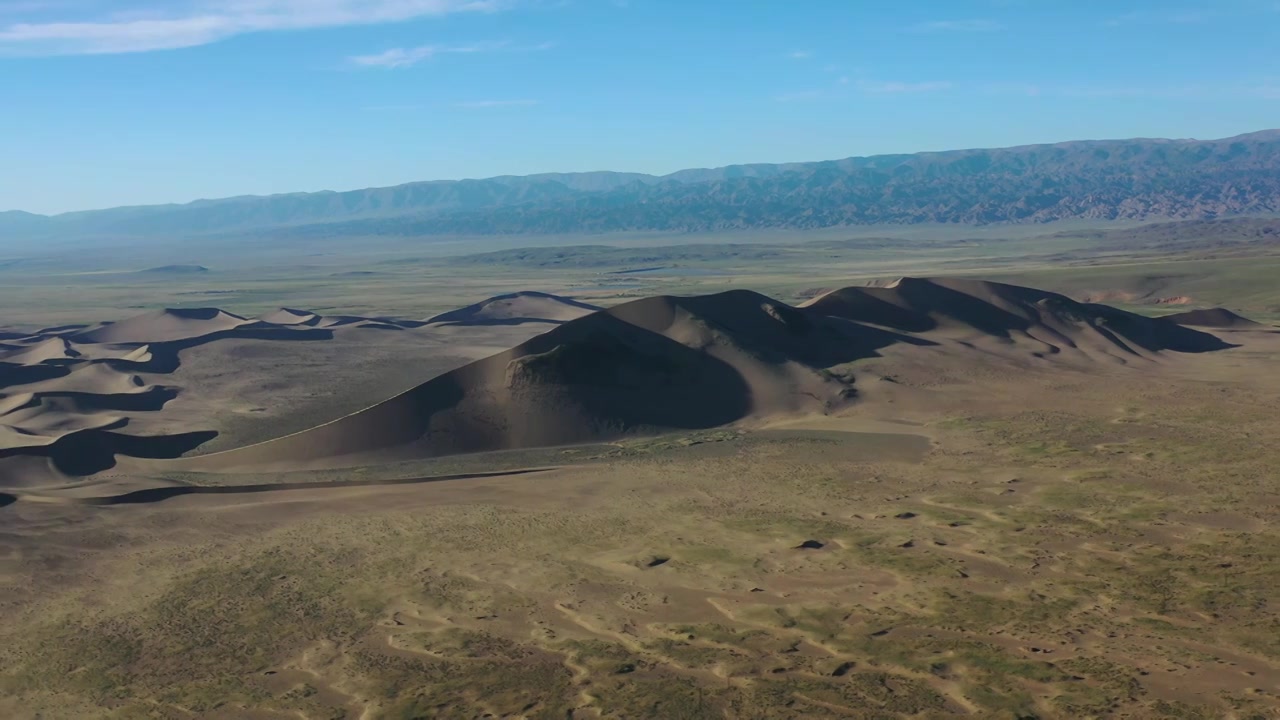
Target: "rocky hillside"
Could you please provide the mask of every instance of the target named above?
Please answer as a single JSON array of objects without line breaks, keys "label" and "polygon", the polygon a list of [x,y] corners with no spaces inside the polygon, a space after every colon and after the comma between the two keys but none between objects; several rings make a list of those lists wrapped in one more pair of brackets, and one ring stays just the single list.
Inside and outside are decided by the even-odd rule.
[{"label": "rocky hillside", "polygon": [[966,150],[775,165],[742,165],[709,170],[688,170],[661,177],[620,173],[559,174],[418,183],[390,188],[228,199],[180,205],[128,208],[47,217],[12,213],[0,214],[0,237],[213,235],[257,233],[300,236],[568,233],[644,230],[697,231],[756,228],[810,228],[887,223],[1037,223],[1068,219],[1134,220],[1149,219],[1210,219],[1223,216],[1280,212],[1280,129],[1220,140],[1157,140],[1087,141],[987,150]]}]

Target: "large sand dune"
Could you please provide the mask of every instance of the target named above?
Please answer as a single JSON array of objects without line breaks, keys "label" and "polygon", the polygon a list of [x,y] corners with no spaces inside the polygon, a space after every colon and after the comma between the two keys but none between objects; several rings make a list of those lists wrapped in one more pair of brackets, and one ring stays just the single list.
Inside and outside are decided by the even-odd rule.
[{"label": "large sand dune", "polygon": [[1223,348],[1223,342],[1213,336],[1099,304],[1078,302],[1063,295],[1024,287],[966,279],[943,278],[931,279],[904,278],[888,286],[846,288],[822,295],[804,304],[809,311],[916,333],[930,333],[997,338],[1002,340],[1029,339],[1044,343],[1048,352],[1055,354],[1065,349],[1083,350],[1122,358],[1152,351],[1199,352]]},{"label": "large sand dune", "polygon": [[[533,317],[554,327],[507,350],[450,370],[392,398],[364,397],[365,410],[266,442],[176,461],[174,470],[225,471],[335,467],[483,451],[585,443],[676,429],[702,429],[793,414],[830,413],[858,399],[866,371],[854,361],[880,356],[886,349],[931,363],[930,350],[959,355],[971,363],[1127,364],[1154,361],[1167,352],[1200,352],[1230,347],[1210,333],[1038,290],[971,280],[905,278],[887,287],[853,287],[832,291],[796,308],[745,289],[698,297],[650,297],[603,310],[541,293],[516,293],[433,318],[422,332],[465,330],[468,325],[524,325]],[[192,406],[177,415],[166,409],[185,390],[162,379],[182,366],[182,356],[227,340],[235,350],[217,371],[234,376],[272,358],[272,350],[237,346],[240,342],[329,341],[343,333],[365,333],[358,342],[376,345],[391,331],[424,327],[420,322],[279,310],[251,319],[211,308],[154,312],[114,323],[50,329],[34,336],[7,339],[0,351],[0,485],[20,487],[94,474],[115,467],[117,456],[174,460],[216,437],[219,429]],[[271,372],[260,382],[235,384],[236,390],[213,404],[272,405]]]},{"label": "large sand dune", "polygon": [[[748,290],[698,297],[655,297],[635,301],[570,321],[511,350],[442,375],[401,395],[325,425],[270,442],[192,460],[183,466],[205,470],[305,467],[598,441],[633,433],[712,427],[787,413],[824,413],[856,398],[856,372],[831,371],[892,345],[956,347],[963,351],[982,341],[1010,354],[1041,358],[1064,355],[1074,362],[1154,360],[1162,351],[1199,352],[1229,347],[1213,335],[1099,305],[1082,304],[1059,295],[1026,288],[966,280],[906,279],[886,288],[850,288],[829,293],[797,309]],[[987,361],[991,352],[973,352]]]},{"label": "large sand dune", "polygon": [[236,328],[251,323],[248,319],[213,308],[193,309],[167,309],[137,316],[113,323],[106,323],[67,335],[73,342],[98,344],[103,343],[137,343],[168,342],[186,340]]},{"label": "large sand dune", "polygon": [[1163,320],[1186,326],[1241,330],[1265,330],[1270,328],[1224,308],[1213,308],[1187,311],[1163,316]]},{"label": "large sand dune", "polygon": [[524,291],[496,296],[476,304],[437,315],[426,321],[430,323],[469,324],[517,324],[527,322],[562,323],[582,317],[602,308],[565,297],[534,291]]}]

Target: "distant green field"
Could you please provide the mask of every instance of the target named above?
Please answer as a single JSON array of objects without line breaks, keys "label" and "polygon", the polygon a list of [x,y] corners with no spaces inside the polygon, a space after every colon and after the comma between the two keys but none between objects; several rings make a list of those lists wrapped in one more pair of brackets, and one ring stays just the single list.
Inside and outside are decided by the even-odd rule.
[{"label": "distant green field", "polygon": [[1223,305],[1261,319],[1280,318],[1278,220],[1246,219],[1137,226],[1091,223],[1043,226],[894,226],[680,235],[671,233],[463,238],[325,238],[304,243],[293,240],[230,241],[215,245],[166,244],[70,248],[0,252],[0,302],[9,311],[4,322],[27,327],[117,319],[156,308],[214,306],[248,316],[283,306],[326,312],[421,318],[505,292],[536,290],[583,297],[604,306],[653,294],[700,294],[744,286],[794,303],[822,290],[907,275],[973,275],[1049,289],[1153,313],[1164,311],[1158,299],[1185,296],[1193,306]]}]

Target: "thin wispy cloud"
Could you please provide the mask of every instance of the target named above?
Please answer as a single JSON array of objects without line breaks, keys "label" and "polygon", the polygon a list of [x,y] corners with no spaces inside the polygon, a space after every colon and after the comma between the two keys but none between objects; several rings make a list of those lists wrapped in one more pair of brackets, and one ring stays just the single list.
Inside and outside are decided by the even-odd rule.
[{"label": "thin wispy cloud", "polygon": [[852,79],[848,76],[838,76],[830,87],[800,90],[774,95],[774,102],[793,103],[808,102],[823,99],[837,99],[850,97],[850,92],[865,95],[895,95],[916,94],[945,91],[955,88],[955,84],[947,81],[917,81],[913,82],[876,80],[862,78]]},{"label": "thin wispy cloud", "polygon": [[1280,100],[1280,83],[1270,82],[1211,85],[1152,86],[1091,86],[1063,88],[1059,93],[1071,97],[1104,98],[1159,99],[1185,100],[1198,102],[1220,100]]},{"label": "thin wispy cloud", "polygon": [[456,13],[493,12],[508,6],[508,0],[138,0],[128,3],[116,3],[112,12],[88,15],[84,12],[102,7],[97,4],[65,7],[52,18],[45,12],[37,20],[30,16],[36,11],[7,15],[0,29],[0,53],[14,55],[59,55],[127,53],[177,49],[209,44],[243,34],[391,23]]},{"label": "thin wispy cloud", "polygon": [[549,42],[531,46],[515,46],[503,42],[452,46],[431,45],[408,48],[392,48],[379,53],[349,57],[348,61],[353,65],[366,68],[399,69],[411,67],[440,55],[457,54],[472,54],[486,52],[530,52],[551,49],[555,44]]},{"label": "thin wispy cloud", "polygon": [[1195,25],[1204,23],[1212,20],[1219,15],[1218,11],[1207,9],[1170,9],[1152,12],[1133,12],[1111,18],[1103,22],[1104,26],[1113,27],[1140,24]]},{"label": "thin wispy cloud", "polygon": [[393,69],[409,67],[443,54],[470,54],[501,49],[501,44],[476,44],[463,46],[422,46],[411,48],[394,48],[375,54],[355,56],[348,58],[353,65],[363,67]]},{"label": "thin wispy cloud", "polygon": [[360,109],[366,112],[384,112],[386,113],[415,111],[425,109],[424,105],[416,103],[410,103],[406,104],[394,104],[374,105],[366,106]]},{"label": "thin wispy cloud", "polygon": [[1016,82],[999,82],[997,83],[990,83],[981,87],[982,91],[990,95],[1022,95],[1028,97],[1039,97],[1044,91],[1040,85],[1034,83]]},{"label": "thin wispy cloud", "polygon": [[905,94],[934,92],[947,90],[954,87],[953,83],[944,81],[909,82],[895,81],[879,81],[859,80],[855,86],[860,91],[872,94]]},{"label": "thin wispy cloud", "polygon": [[775,96],[774,101],[782,103],[788,103],[812,101],[821,98],[826,94],[824,90],[814,89],[783,93]]},{"label": "thin wispy cloud", "polygon": [[966,19],[964,20],[943,20],[921,23],[910,27],[910,31],[924,33],[963,32],[967,33],[978,32],[993,32],[1006,29],[1001,23],[987,19]]},{"label": "thin wispy cloud", "polygon": [[460,102],[454,103],[454,107],[465,109],[485,109],[535,106],[540,104],[538,100],[530,99],[512,99],[510,100],[485,100]]},{"label": "thin wispy cloud", "polygon": [[812,51],[800,50],[795,50],[787,54],[790,59],[803,60],[811,59],[813,55]]},{"label": "thin wispy cloud", "polygon": [[85,0],[9,0],[0,3],[0,17],[30,13],[44,13],[83,6]]},{"label": "thin wispy cloud", "polygon": [[1238,100],[1280,100],[1280,81],[1265,80],[1231,84],[1185,85],[1044,85],[1021,83],[992,83],[978,88],[983,92],[993,95],[1019,95],[1029,97],[1043,96],[1082,99],[1097,99],[1178,100],[1196,102]]}]

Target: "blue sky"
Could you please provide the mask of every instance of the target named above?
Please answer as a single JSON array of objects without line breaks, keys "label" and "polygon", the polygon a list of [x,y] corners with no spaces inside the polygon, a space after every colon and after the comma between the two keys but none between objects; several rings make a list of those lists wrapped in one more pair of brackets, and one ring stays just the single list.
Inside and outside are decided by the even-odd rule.
[{"label": "blue sky", "polygon": [[0,0],[0,208],[45,212],[250,194],[378,186],[418,180],[602,169],[661,173],[692,167],[1115,137],[1221,137],[1280,125],[1280,0],[1141,1],[1107,0],[122,0]]}]

